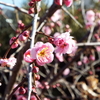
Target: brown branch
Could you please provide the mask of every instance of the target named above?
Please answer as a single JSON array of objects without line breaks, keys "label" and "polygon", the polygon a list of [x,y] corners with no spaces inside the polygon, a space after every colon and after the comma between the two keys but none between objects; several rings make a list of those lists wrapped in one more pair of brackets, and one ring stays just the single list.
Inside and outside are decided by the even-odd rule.
[{"label": "brown branch", "polygon": [[8,96],[11,92],[13,86],[16,80],[16,76],[18,75],[19,70],[20,70],[23,58],[23,55],[25,51],[29,48],[29,41],[20,51],[17,57],[17,63],[14,67],[12,74],[12,75],[9,80],[7,87],[5,91],[4,98],[1,100],[5,100],[9,97]]},{"label": "brown branch", "polygon": [[7,58],[7,56],[9,52],[11,49],[11,47],[14,43],[19,37],[23,32],[32,26],[31,22],[28,26],[26,26],[24,30],[18,35],[14,41],[10,46],[8,50],[6,52],[3,58]]},{"label": "brown branch", "polygon": [[22,85],[27,79],[28,78],[24,78],[21,83],[19,83],[17,87],[13,89],[12,93],[9,95],[7,100],[11,100],[10,99],[17,89],[21,86],[22,86]]},{"label": "brown branch", "polygon": [[49,85],[51,85],[58,80],[60,75],[62,75],[63,71],[67,68],[75,61],[79,58],[80,54],[87,48],[84,48],[78,52],[70,62],[69,62],[63,67],[62,68],[58,73],[59,74],[55,75],[53,79],[49,82]]},{"label": "brown branch", "polygon": [[29,14],[28,11],[22,8],[20,8],[15,5],[7,3],[0,1],[0,4],[14,8],[19,11],[32,17],[35,16],[33,14]]}]

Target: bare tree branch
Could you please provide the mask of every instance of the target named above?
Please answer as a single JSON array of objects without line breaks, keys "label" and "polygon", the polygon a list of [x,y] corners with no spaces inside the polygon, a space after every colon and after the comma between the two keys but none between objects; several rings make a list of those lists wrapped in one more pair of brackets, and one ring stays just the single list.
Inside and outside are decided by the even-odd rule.
[{"label": "bare tree branch", "polygon": [[7,3],[0,1],[0,4],[14,8],[19,11],[32,17],[35,16],[33,14],[29,14],[28,11],[22,8],[20,8],[15,5]]}]

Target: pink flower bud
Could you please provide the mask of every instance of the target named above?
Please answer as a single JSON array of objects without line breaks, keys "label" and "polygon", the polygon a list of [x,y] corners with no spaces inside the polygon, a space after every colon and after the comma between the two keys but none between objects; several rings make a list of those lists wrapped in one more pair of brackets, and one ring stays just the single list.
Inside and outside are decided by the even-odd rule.
[{"label": "pink flower bud", "polygon": [[19,94],[23,94],[22,95],[26,93],[26,89],[22,87],[19,87]]},{"label": "pink flower bud", "polygon": [[55,85],[58,87],[62,86],[58,83]]},{"label": "pink flower bud", "polygon": [[89,74],[92,75],[93,73],[93,71],[89,71]]},{"label": "pink flower bud", "polygon": [[61,0],[54,0],[55,4],[60,5],[61,6],[63,1]]},{"label": "pink flower bud", "polygon": [[62,54],[56,53],[56,55],[55,55],[57,59],[61,62],[65,61],[64,60],[63,55]]},{"label": "pink flower bud", "polygon": [[63,71],[63,75],[66,76],[70,73],[70,69],[68,68],[67,68]]},{"label": "pink flower bud", "polygon": [[28,38],[30,33],[28,32],[30,31],[25,31],[19,36],[19,40],[22,41],[28,40],[26,39]]},{"label": "pink flower bud", "polygon": [[90,55],[89,59],[92,61],[94,61],[95,60],[95,56],[91,55]]},{"label": "pink flower bud", "polygon": [[48,38],[50,43],[52,43],[53,45],[54,40],[51,36],[50,38]]},{"label": "pink flower bud", "polygon": [[40,75],[36,74],[35,73],[35,78],[36,80],[40,80]]},{"label": "pink flower bud", "polygon": [[25,27],[24,22],[23,24],[21,20],[18,21],[18,26],[20,29],[24,29]]},{"label": "pink flower bud", "polygon": [[39,72],[39,68],[35,66],[34,65],[32,72],[34,73],[38,73]]},{"label": "pink flower bud", "polygon": [[55,23],[51,22],[50,25],[50,27],[54,28],[55,27]]},{"label": "pink flower bud", "polygon": [[43,82],[45,88],[47,89],[51,88],[50,87],[48,82]]},{"label": "pink flower bud", "polygon": [[28,13],[30,14],[34,13],[34,8],[29,8]]},{"label": "pink flower bud", "polygon": [[27,4],[31,7],[34,5],[34,1],[31,1]]},{"label": "pink flower bud", "polygon": [[81,66],[83,64],[81,63],[83,62],[79,61],[77,62],[78,66]]},{"label": "pink flower bud", "polygon": [[64,4],[68,7],[70,7],[72,5],[73,1],[74,0],[64,0]]},{"label": "pink flower bud", "polygon": [[29,63],[33,62],[34,61],[33,57],[32,59],[30,53],[31,49],[28,49],[24,54],[24,60]]},{"label": "pink flower bud", "polygon": [[[18,44],[18,39],[16,40],[16,37],[12,37],[9,42],[10,45],[12,44],[11,48],[14,49],[14,48],[17,48],[19,44]],[[14,43],[13,42],[14,42]],[[13,44],[12,43],[13,43]]]},{"label": "pink flower bud", "polygon": [[89,61],[87,57],[88,56],[84,56],[82,61],[83,61],[84,64],[87,64]]},{"label": "pink flower bud", "polygon": [[37,100],[37,99],[33,94],[30,99],[31,100]]},{"label": "pink flower bud", "polygon": [[45,33],[43,34],[50,35],[51,33],[51,28],[48,26],[44,26],[42,29],[42,31]]},{"label": "pink flower bud", "polygon": [[93,10],[88,10],[86,13],[86,17],[85,17],[88,22],[93,22],[95,19],[95,14]]},{"label": "pink flower bud", "polygon": [[17,95],[17,100],[27,100],[24,96],[20,95],[18,97]]}]

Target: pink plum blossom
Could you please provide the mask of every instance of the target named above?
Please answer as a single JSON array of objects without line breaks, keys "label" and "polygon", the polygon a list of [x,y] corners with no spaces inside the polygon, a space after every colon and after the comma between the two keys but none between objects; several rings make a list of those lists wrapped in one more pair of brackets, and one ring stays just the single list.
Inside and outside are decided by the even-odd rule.
[{"label": "pink plum blossom", "polygon": [[31,56],[30,52],[31,50],[32,49],[28,49],[24,54],[24,60],[29,63],[33,62],[34,60]]},{"label": "pink plum blossom", "polygon": [[64,32],[66,33],[63,33],[60,35],[54,38],[54,43],[56,46],[55,53],[63,54],[68,53],[66,54],[71,54],[73,51],[75,47],[76,49],[76,44],[74,40],[72,38],[74,37],[70,36],[69,32]]},{"label": "pink plum blossom", "polygon": [[36,88],[40,88],[43,89],[44,87],[39,81],[35,81],[36,87]]},{"label": "pink plum blossom", "polygon": [[42,29],[43,33],[47,35],[50,35],[51,33],[51,28],[48,26],[44,26]]},{"label": "pink plum blossom", "polygon": [[95,23],[92,21],[88,22],[86,22],[86,29],[91,28],[91,26]]},{"label": "pink plum blossom", "polygon": [[55,25],[52,21],[50,24],[51,29],[52,28],[56,27],[55,26]]},{"label": "pink plum blossom", "polygon": [[36,59],[37,64],[41,66],[45,65],[44,64],[52,62],[54,57],[53,53],[54,49],[53,45],[50,43],[49,42],[45,43],[41,42],[37,42],[33,48],[32,47],[31,53],[31,57],[34,59]]},{"label": "pink plum blossom", "polygon": [[60,35],[59,31],[58,33],[57,31],[55,34],[54,32],[54,37],[56,37]]},{"label": "pink plum blossom", "polygon": [[89,59],[92,61],[94,61],[95,60],[95,56],[91,55],[90,55]]},{"label": "pink plum blossom", "polygon": [[93,22],[95,19],[95,14],[93,10],[88,10],[86,13],[86,17],[85,17],[88,22]]},{"label": "pink plum blossom", "polygon": [[6,59],[0,59],[0,66],[5,67],[7,64],[8,60]]},{"label": "pink plum blossom", "polygon": [[64,4],[68,7],[70,7],[72,5],[73,1],[74,0],[64,0]]},{"label": "pink plum blossom", "polygon": [[87,64],[89,61],[87,56],[84,56],[82,60],[84,64]]},{"label": "pink plum blossom", "polygon": [[7,66],[11,68],[14,66],[15,66],[15,65],[17,61],[15,57],[10,57],[7,62]]},{"label": "pink plum blossom", "polygon": [[11,57],[7,59],[6,58],[4,59],[0,59],[0,65],[3,67],[7,66],[12,68],[15,64],[16,62],[16,58],[12,57]]},{"label": "pink plum blossom", "polygon": [[69,25],[68,24],[64,27],[66,28],[66,32],[67,32],[71,33],[72,31]]},{"label": "pink plum blossom", "polygon": [[12,57],[8,58],[10,59],[0,59],[0,65],[3,67],[8,66],[9,67],[13,67],[14,66],[16,62],[16,58]]},{"label": "pink plum blossom", "polygon": [[[13,45],[11,46],[12,49],[17,48],[19,44],[18,42],[18,39],[16,39],[16,37],[12,37],[9,42],[10,45]],[[13,42],[14,42],[14,43]],[[13,44],[12,43],[13,43]]]},{"label": "pink plum blossom", "polygon": [[70,73],[70,69],[68,68],[67,68],[63,71],[63,75],[66,76]]},{"label": "pink plum blossom", "polygon": [[51,18],[51,19],[53,22],[57,22],[57,21],[62,19],[62,10],[57,10],[53,15]]},{"label": "pink plum blossom", "polygon": [[65,61],[64,60],[63,55],[58,53],[55,54],[55,55],[57,59],[61,62]]}]

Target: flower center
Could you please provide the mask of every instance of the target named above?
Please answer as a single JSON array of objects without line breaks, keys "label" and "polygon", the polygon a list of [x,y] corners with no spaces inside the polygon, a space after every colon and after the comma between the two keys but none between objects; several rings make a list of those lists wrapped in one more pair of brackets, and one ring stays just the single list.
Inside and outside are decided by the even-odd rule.
[{"label": "flower center", "polygon": [[65,43],[63,44],[59,47],[63,48],[67,46],[69,44]]},{"label": "flower center", "polygon": [[44,48],[38,53],[38,57],[39,56],[43,57],[47,55],[46,51],[47,51],[48,48],[46,48],[48,47]]}]

